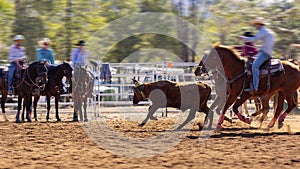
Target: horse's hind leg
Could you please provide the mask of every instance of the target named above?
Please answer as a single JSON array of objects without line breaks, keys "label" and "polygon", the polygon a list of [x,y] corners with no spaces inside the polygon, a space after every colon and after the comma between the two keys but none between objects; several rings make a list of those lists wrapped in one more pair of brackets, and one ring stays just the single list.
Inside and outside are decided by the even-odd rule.
[{"label": "horse's hind leg", "polygon": [[1,107],[3,115],[5,122],[8,122],[9,120],[7,118],[5,110],[5,103],[7,99],[7,90],[6,89],[2,89],[1,94],[2,94],[1,103]]},{"label": "horse's hind leg", "polygon": [[277,101],[277,105],[274,116],[268,125],[268,128],[272,128],[274,125],[279,116],[283,109],[284,103],[284,96],[282,92],[279,92],[278,94]]},{"label": "horse's hind leg", "polygon": [[290,96],[286,96],[287,104],[288,102],[288,107],[286,111],[282,114],[281,115],[279,118],[278,123],[278,127],[279,129],[283,127],[283,123],[285,119],[285,118],[292,109],[296,107],[296,103],[294,99],[294,96],[292,95],[288,95]]}]

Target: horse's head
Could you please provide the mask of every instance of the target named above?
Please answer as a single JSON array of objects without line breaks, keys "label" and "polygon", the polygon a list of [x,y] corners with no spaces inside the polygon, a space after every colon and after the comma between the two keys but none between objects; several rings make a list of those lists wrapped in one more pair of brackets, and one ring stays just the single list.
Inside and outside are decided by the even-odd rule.
[{"label": "horse's head", "polygon": [[27,69],[28,76],[31,83],[34,83],[34,85],[42,89],[43,90],[48,80],[48,78],[47,74],[48,70],[46,66],[46,62],[41,62],[37,61],[30,64],[29,65]]},{"label": "horse's head", "polygon": [[194,73],[196,76],[201,76],[203,74],[207,74],[208,72],[203,62],[204,62],[203,59],[202,59],[196,69]]},{"label": "horse's head", "polygon": [[61,65],[63,72],[63,76],[66,77],[66,81],[65,83],[67,88],[69,88],[71,86],[72,82],[72,73],[73,69],[71,65],[69,63],[65,62],[64,61],[62,65],[61,63]]}]

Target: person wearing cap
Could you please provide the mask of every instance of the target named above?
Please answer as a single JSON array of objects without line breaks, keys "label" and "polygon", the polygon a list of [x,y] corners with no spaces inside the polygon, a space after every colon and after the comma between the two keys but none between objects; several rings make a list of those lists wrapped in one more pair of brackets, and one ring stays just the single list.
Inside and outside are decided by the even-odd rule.
[{"label": "person wearing cap", "polygon": [[[254,56],[258,54],[258,51],[254,43],[255,42],[247,42],[247,41],[243,44],[245,45],[238,46],[234,46],[234,50],[235,49],[241,52],[241,56],[245,57]],[[243,36],[248,37],[253,37],[255,36],[251,33],[253,32],[245,32],[243,35]]]},{"label": "person wearing cap", "polygon": [[260,17],[257,18],[251,21],[251,24],[258,30],[257,34],[253,37],[240,36],[240,39],[246,41],[244,42],[249,42],[262,41],[262,45],[256,58],[252,65],[253,83],[254,84],[249,87],[250,88],[243,90],[252,94],[258,91],[259,83],[260,69],[259,69],[262,64],[266,61],[272,58],[272,51],[275,43],[275,39],[273,33],[268,29],[264,26],[267,24],[264,18]]},{"label": "person wearing cap", "polygon": [[38,42],[38,43],[40,47],[40,48],[36,50],[37,54],[37,60],[40,61],[47,61],[48,64],[50,64],[50,70],[53,66],[54,68],[54,60],[55,62],[54,58],[54,54],[53,50],[49,47],[51,43],[51,41],[47,38],[43,38],[42,40]]},{"label": "person wearing cap", "polygon": [[84,48],[86,45],[85,41],[81,40],[80,41],[79,40],[77,44],[74,45],[79,46],[72,51],[71,59],[73,67],[75,67],[75,68],[79,66],[85,66],[87,65],[88,51]]},{"label": "person wearing cap", "polygon": [[25,39],[23,35],[17,35],[12,39],[14,40],[14,44],[10,46],[8,57],[10,62],[10,64],[8,72],[8,94],[11,95],[12,95],[13,92],[12,87],[13,78],[15,73],[17,69],[24,69],[23,65],[26,60],[25,52],[25,47],[22,46],[22,42],[23,43]]}]

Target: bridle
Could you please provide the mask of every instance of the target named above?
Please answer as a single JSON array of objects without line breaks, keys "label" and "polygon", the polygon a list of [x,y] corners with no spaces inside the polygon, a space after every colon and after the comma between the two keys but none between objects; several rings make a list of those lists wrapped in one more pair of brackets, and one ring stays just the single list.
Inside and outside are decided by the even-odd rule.
[{"label": "bridle", "polygon": [[[47,69],[44,64],[44,70],[46,70],[45,72],[38,73],[38,76],[35,78],[39,80],[35,80],[38,82],[35,82],[35,81],[31,79],[29,72],[29,68],[26,68],[24,73],[23,74],[22,80],[21,82],[17,84],[16,88],[20,87],[23,83],[24,83],[29,86],[31,87],[35,86],[36,87],[42,91],[45,89],[46,83],[45,81],[41,86],[39,85],[40,79],[46,79],[47,82],[47,70]],[[29,82],[25,80],[26,76],[29,80]]]}]

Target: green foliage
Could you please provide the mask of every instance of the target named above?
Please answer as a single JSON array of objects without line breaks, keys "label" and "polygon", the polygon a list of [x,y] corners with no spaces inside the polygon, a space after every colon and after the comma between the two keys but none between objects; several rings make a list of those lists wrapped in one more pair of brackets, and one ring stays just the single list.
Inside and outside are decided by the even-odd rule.
[{"label": "green foliage", "polygon": [[[38,46],[38,41],[42,38],[46,37],[50,38],[52,42],[51,47],[55,53],[56,59],[63,60],[68,60],[70,57],[70,52],[76,42],[82,39],[87,41],[93,35],[103,26],[125,16],[141,12],[163,12],[180,16],[196,25],[211,41],[195,41],[193,45],[220,42],[227,45],[234,45],[243,44],[236,37],[246,31],[255,31],[248,22],[254,18],[260,16],[267,18],[272,23],[268,27],[272,29],[276,34],[277,42],[275,48],[275,54],[279,57],[284,54],[289,44],[294,43],[300,43],[300,17],[297,16],[300,12],[300,1],[296,0],[291,3],[283,3],[279,1],[270,5],[266,5],[263,0],[205,0],[207,6],[203,7],[203,1],[197,0],[190,0],[190,6],[187,8],[178,8],[178,2],[185,2],[181,0],[105,0],[64,0],[60,1],[46,0],[0,0],[0,59],[7,59],[8,46],[12,44],[12,37],[16,34],[23,34],[26,39],[25,45],[27,49],[27,55],[30,60],[35,60],[36,56],[35,51]],[[110,62],[122,62],[126,56],[138,54],[132,57],[142,62],[151,61],[160,59],[158,55],[168,58],[161,53],[164,50],[180,57],[184,60],[189,59],[189,61],[200,58],[194,55],[187,47],[173,38],[162,35],[148,34],[142,34],[129,37],[114,45],[108,52],[103,59],[103,61]],[[177,36],[191,43],[191,37],[195,37],[194,33],[188,31],[182,32],[178,31]],[[137,29],[138,25],[128,25],[133,29]],[[105,38],[99,39],[102,43],[107,43]],[[189,10],[189,14],[185,15],[185,10]],[[146,49],[155,49],[153,53]],[[99,44],[91,44],[90,45],[96,46]],[[107,33],[103,31],[103,36]],[[156,23],[158,27],[160,23]]]}]

